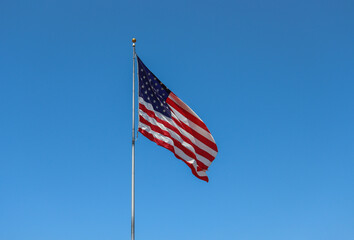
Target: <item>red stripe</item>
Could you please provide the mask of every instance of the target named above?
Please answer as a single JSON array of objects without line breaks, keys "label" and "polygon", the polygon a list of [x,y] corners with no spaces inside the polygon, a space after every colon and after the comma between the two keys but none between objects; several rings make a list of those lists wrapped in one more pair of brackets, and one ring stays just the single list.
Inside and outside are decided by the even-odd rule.
[{"label": "red stripe", "polygon": [[141,133],[150,140],[163,147],[173,152],[176,157],[186,163],[190,168],[193,174],[198,178],[207,182],[208,182],[208,177],[206,176],[199,176],[194,168],[194,166],[188,162],[186,161],[174,152],[174,150],[173,146],[161,140],[156,138],[150,133],[140,128],[139,127],[139,132]]},{"label": "red stripe", "polygon": [[205,137],[199,133],[189,126],[178,119],[174,117],[172,117],[172,120],[180,127],[189,133],[194,137],[196,138],[203,143],[215,151],[218,152],[218,150],[216,144]]},{"label": "red stripe", "polygon": [[[157,117],[154,112],[148,109],[142,104],[140,102],[139,106],[139,110],[140,109],[152,118],[153,118],[158,122],[166,126],[166,128],[168,128],[173,131],[181,137],[184,141],[188,143],[195,149],[196,153],[204,157],[210,161],[213,161],[215,158],[206,151],[200,148],[193,143],[189,138],[184,135],[175,127],[169,123]],[[207,169],[209,167],[205,166],[207,167],[203,169]],[[202,163],[201,163],[201,164],[205,165]]]},{"label": "red stripe", "polygon": [[[173,94],[172,92],[169,97],[166,100],[167,104],[171,105],[171,106],[181,114],[186,117],[186,118],[194,123],[205,130],[210,133],[210,132],[206,126],[203,121],[201,121],[198,117],[187,111],[171,99],[171,94]],[[177,100],[175,101],[180,101],[177,96],[173,98]]]}]

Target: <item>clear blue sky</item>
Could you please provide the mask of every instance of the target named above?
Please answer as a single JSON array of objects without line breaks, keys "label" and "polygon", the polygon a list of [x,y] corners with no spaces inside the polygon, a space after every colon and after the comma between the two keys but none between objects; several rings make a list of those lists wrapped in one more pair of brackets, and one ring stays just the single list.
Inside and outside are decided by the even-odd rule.
[{"label": "clear blue sky", "polygon": [[0,240],[107,240],[130,239],[131,135],[131,117],[132,37],[137,37],[137,52],[146,65],[178,96],[197,112],[213,134],[219,149],[219,154],[209,169],[209,184],[197,179],[186,165],[165,149],[140,136],[136,148],[136,239],[155,240],[199,239],[203,240],[230,239],[255,240],[354,240],[354,1],[224,1],[161,1],[95,1],[61,0],[31,1],[1,0],[0,5]]}]

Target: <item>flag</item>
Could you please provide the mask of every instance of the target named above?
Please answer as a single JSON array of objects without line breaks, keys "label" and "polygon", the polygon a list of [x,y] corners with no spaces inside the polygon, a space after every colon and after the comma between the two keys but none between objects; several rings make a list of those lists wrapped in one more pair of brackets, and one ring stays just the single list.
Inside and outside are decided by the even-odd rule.
[{"label": "flag", "polygon": [[146,137],[157,144],[173,152],[176,157],[184,162],[190,167],[193,174],[200,179],[208,182],[208,178],[206,172],[208,168],[217,155],[218,150],[214,140],[210,132],[204,123],[192,109],[190,108],[163,84],[143,63],[138,56],[138,63],[139,89],[139,122],[138,131]]}]

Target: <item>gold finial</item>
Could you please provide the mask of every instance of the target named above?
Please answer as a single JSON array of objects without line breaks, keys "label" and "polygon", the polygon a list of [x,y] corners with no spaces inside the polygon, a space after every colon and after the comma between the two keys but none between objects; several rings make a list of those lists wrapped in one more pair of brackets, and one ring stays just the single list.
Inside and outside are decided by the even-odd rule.
[{"label": "gold finial", "polygon": [[136,41],[136,39],[134,38],[132,38],[132,42],[135,43]]}]

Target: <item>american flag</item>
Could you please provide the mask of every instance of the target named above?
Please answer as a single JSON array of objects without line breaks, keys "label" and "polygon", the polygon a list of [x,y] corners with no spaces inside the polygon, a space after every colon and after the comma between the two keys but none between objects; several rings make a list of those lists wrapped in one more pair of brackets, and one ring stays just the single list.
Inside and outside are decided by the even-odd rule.
[{"label": "american flag", "polygon": [[152,141],[161,146],[173,152],[176,157],[186,163],[191,169],[193,174],[200,179],[208,182],[208,178],[206,172],[211,163],[216,157],[218,150],[214,140],[208,129],[202,120],[182,101],[161,82],[143,63],[138,56],[139,96],[139,132]]}]

